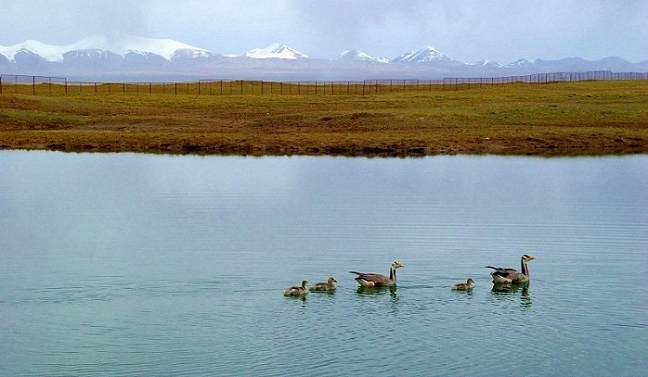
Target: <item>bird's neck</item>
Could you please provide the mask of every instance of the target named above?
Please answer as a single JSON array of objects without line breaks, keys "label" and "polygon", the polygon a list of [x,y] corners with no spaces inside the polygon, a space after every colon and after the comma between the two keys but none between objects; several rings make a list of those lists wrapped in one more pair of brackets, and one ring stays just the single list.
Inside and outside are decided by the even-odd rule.
[{"label": "bird's neck", "polygon": [[396,281],[396,269],[392,267],[390,269],[390,280],[395,281]]},{"label": "bird's neck", "polygon": [[528,269],[527,264],[522,257],[521,262],[521,271],[525,276],[529,276],[529,272]]}]

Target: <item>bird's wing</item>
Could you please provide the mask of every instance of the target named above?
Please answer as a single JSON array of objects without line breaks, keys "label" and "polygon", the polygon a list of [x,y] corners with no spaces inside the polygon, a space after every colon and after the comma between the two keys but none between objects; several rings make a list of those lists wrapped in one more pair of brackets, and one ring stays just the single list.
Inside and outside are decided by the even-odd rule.
[{"label": "bird's wing", "polygon": [[358,279],[359,278],[376,283],[388,283],[392,281],[386,276],[381,274],[375,273],[363,273],[358,276]]},{"label": "bird's wing", "polygon": [[504,268],[500,267],[486,266],[486,268],[489,268],[498,271],[510,271],[514,272],[517,271],[513,268]]}]

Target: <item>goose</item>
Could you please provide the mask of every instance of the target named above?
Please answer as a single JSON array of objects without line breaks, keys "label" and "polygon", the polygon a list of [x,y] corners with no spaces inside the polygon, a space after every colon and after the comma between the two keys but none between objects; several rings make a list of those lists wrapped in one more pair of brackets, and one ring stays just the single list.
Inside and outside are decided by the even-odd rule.
[{"label": "goose", "polygon": [[390,273],[389,277],[381,274],[375,273],[367,273],[352,271],[349,272],[358,275],[355,279],[362,287],[378,287],[391,286],[396,284],[396,270],[399,268],[404,267],[404,265],[396,261],[391,264]]},{"label": "goose", "polygon": [[304,280],[301,286],[294,286],[287,288],[284,292],[284,296],[302,296],[308,294],[308,290],[307,287],[308,281]]},{"label": "goose", "polygon": [[516,284],[528,282],[530,277],[529,271],[526,263],[535,259],[534,255],[524,254],[521,258],[521,272],[516,271],[515,269],[509,268],[504,268],[489,266],[485,267],[496,270],[490,274],[493,278],[493,283],[500,284]]},{"label": "goose", "polygon": [[452,290],[460,290],[465,291],[463,290],[468,290],[472,289],[474,282],[475,281],[471,278],[468,278],[466,282],[467,283],[458,283],[453,285]]},{"label": "goose", "polygon": [[317,291],[322,292],[333,291],[335,290],[337,285],[336,286],[337,280],[333,277],[329,277],[327,281],[325,282],[319,282],[311,286],[310,286],[309,290],[312,291]]}]

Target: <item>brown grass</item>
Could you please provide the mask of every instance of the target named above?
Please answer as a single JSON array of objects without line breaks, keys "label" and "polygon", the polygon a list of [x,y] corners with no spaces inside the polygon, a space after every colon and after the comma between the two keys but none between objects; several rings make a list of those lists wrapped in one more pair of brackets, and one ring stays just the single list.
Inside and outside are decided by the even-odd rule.
[{"label": "brown grass", "polygon": [[38,89],[37,95],[13,93],[6,89],[0,97],[0,149],[40,149],[78,151],[225,154],[272,154],[405,155],[455,154],[609,155],[648,152],[648,84],[645,80],[539,84],[511,84],[457,91],[419,90],[346,95],[325,93],[294,94],[200,95],[138,91],[114,92],[88,90],[66,94]]}]

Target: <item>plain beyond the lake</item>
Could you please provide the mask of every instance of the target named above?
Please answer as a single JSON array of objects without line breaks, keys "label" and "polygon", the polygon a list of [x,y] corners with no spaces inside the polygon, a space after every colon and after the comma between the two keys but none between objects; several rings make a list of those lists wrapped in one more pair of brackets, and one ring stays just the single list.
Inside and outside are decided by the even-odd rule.
[{"label": "plain beyond the lake", "polygon": [[322,93],[314,95],[272,94],[207,95],[80,91],[63,94],[37,94],[4,92],[0,97],[0,149],[55,150],[73,152],[136,152],[178,154],[267,155],[415,156],[447,154],[480,154],[557,156],[634,154],[648,152],[648,82],[644,80],[548,83],[544,84],[514,83],[462,90],[407,90],[354,95]]}]

